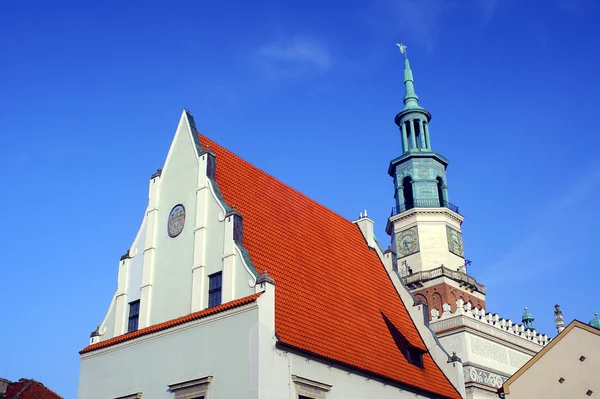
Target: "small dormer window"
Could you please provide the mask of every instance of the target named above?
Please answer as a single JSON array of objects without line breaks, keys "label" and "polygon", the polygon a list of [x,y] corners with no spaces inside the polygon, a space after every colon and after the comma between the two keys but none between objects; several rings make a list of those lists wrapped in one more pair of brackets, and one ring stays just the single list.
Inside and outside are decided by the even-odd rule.
[{"label": "small dormer window", "polygon": [[419,367],[423,367],[423,358],[422,353],[420,350],[410,347],[406,352],[406,357],[409,363],[415,365]]}]

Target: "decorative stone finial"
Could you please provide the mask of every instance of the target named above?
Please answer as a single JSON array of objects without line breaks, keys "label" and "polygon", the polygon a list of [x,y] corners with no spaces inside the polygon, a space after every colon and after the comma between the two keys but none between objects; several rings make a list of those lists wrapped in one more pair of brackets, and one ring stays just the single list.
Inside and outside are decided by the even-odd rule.
[{"label": "decorative stone finial", "polygon": [[564,330],[564,320],[560,306],[556,303],[554,312],[555,320],[555,326],[557,330],[558,334],[559,333]]},{"label": "decorative stone finial", "polygon": [[268,274],[267,270],[264,270],[262,275],[261,275],[257,278],[256,282],[257,286],[258,284],[269,283],[274,285],[274,279],[268,275]]},{"label": "decorative stone finial", "polygon": [[453,350],[452,355],[448,360],[448,363],[457,362],[463,363],[462,362],[461,358],[457,356],[455,350],[454,352]]},{"label": "decorative stone finial", "polygon": [[152,173],[151,179],[153,179],[157,177],[160,177],[162,173],[162,169],[160,167],[153,175]]},{"label": "decorative stone finial", "polygon": [[130,257],[130,250],[128,249],[125,254],[124,254],[120,257],[120,261],[122,261],[126,259],[129,259]]},{"label": "decorative stone finial", "polygon": [[91,338],[95,337],[100,336],[99,330],[101,325],[98,325],[96,329],[97,330],[95,330],[90,334],[90,338]]}]

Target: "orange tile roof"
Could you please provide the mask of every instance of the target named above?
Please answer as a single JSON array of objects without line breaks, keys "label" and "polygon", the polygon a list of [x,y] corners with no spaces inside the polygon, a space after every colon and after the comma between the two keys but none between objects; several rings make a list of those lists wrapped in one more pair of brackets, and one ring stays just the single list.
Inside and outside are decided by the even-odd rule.
[{"label": "orange tile roof", "polygon": [[7,399],[63,399],[63,398],[37,381],[29,379],[21,379],[17,382],[9,383],[3,397],[0,391],[0,397]]},{"label": "orange tile roof", "polygon": [[423,356],[423,368],[408,363],[395,342],[392,330],[397,329],[414,347],[426,350],[425,345],[377,254],[367,246],[358,226],[250,164],[204,136],[200,135],[201,144],[216,154],[216,181],[227,204],[234,205],[243,217],[243,244],[258,272],[266,270],[275,281],[275,321],[276,331],[282,343],[391,380],[444,397],[460,398],[459,394],[428,353]]},{"label": "orange tile roof", "polygon": [[82,354],[94,351],[103,348],[134,339],[138,337],[151,334],[193,321],[200,319],[254,302],[263,293],[261,292],[248,296],[197,312],[168,321],[141,329],[134,332],[122,335],[90,345],[78,352]]}]

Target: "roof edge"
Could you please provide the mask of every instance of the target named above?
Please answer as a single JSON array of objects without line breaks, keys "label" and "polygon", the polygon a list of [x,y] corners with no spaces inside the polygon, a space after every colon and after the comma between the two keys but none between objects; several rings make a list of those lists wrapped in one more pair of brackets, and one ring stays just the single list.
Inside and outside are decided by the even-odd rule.
[{"label": "roof edge", "polygon": [[133,340],[142,336],[149,335],[198,320],[255,302],[262,292],[251,295],[228,302],[215,307],[206,309],[150,326],[137,331],[121,335],[90,345],[79,351],[80,355],[119,344],[125,342]]},{"label": "roof edge", "polygon": [[[431,395],[432,398],[453,398],[450,396],[444,396],[432,391],[427,390],[421,387],[397,380],[375,372],[344,362],[295,346],[284,342],[278,339],[277,345],[281,346],[283,351],[285,349],[302,354],[308,354],[316,360],[324,361],[351,369],[363,374],[373,376],[387,383],[391,383],[401,389],[415,393],[423,394],[423,391]],[[427,350],[426,354],[432,355]],[[461,397],[459,393],[455,391],[459,397]]]},{"label": "roof edge", "polygon": [[600,330],[590,326],[589,325],[578,320],[573,320],[570,324],[536,354],[509,378],[503,384],[498,390],[499,393],[504,394],[510,394],[510,385],[530,368],[546,353],[561,340],[565,336],[576,327],[580,328],[589,332],[600,336]]}]

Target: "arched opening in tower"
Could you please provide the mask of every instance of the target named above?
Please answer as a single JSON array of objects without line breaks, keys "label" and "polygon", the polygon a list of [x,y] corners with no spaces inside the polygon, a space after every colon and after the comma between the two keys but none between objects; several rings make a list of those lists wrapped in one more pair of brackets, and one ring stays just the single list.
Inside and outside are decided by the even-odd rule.
[{"label": "arched opening in tower", "polygon": [[404,203],[404,210],[406,210],[410,209],[414,207],[413,182],[411,176],[408,176],[403,179],[403,194],[405,202]]},{"label": "arched opening in tower", "polygon": [[443,192],[443,182],[441,177],[437,177],[437,188],[439,203],[441,207],[443,207],[445,203]]}]

